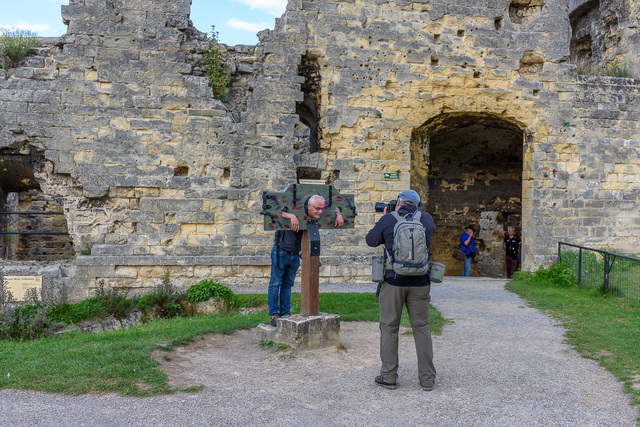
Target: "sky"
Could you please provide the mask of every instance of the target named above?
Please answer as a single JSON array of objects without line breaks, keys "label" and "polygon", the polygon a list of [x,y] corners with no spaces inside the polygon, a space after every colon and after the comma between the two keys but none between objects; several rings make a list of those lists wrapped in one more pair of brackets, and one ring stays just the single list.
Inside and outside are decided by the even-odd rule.
[{"label": "sky", "polygon": [[[275,24],[275,18],[281,16],[286,8],[287,0],[192,0],[191,19],[198,30],[210,34],[212,24],[219,35],[219,41],[228,45],[245,44],[257,44],[258,40],[256,33],[266,28],[273,29]],[[61,16],[61,5],[68,5],[68,0],[0,0],[0,29],[25,29],[30,30],[42,37],[57,37],[66,33],[66,25],[63,24]]]}]

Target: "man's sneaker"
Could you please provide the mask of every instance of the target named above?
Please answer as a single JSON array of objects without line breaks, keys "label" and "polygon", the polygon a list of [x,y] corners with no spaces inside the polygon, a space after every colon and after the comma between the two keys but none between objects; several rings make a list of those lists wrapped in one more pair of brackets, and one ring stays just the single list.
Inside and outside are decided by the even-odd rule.
[{"label": "man's sneaker", "polygon": [[274,327],[278,326],[277,325],[277,321],[280,316],[278,315],[280,314],[275,314],[271,316],[270,325]]},{"label": "man's sneaker", "polygon": [[431,391],[433,390],[433,386],[422,386],[422,389],[425,391]]},{"label": "man's sneaker", "polygon": [[280,316],[280,318],[286,318],[290,317],[291,313],[290,311]]},{"label": "man's sneaker", "polygon": [[379,385],[388,389],[394,390],[398,387],[397,386],[395,382],[394,383],[384,382],[382,376],[377,376],[375,379],[375,383]]}]

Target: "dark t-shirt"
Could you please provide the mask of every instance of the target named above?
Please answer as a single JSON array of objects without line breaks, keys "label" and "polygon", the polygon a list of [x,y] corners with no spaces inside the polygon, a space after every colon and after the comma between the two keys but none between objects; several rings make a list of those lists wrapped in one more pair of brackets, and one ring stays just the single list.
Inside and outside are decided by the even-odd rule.
[{"label": "dark t-shirt", "polygon": [[302,231],[296,232],[292,230],[278,230],[275,234],[274,242],[277,246],[286,251],[290,253],[295,254],[299,253],[301,250]]},{"label": "dark t-shirt", "polygon": [[513,238],[510,238],[508,234],[504,238],[504,242],[506,245],[506,255],[512,258],[516,259],[519,250],[520,242],[520,238],[516,235],[513,236]]}]

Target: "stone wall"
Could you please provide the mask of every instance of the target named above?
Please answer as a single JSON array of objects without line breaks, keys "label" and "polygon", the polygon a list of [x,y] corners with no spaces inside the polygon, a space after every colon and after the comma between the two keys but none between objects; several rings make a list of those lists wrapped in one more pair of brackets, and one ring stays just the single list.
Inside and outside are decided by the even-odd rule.
[{"label": "stone wall", "polygon": [[[559,239],[632,251],[640,236],[640,224],[630,213],[638,198],[637,163],[639,110],[637,80],[579,76],[570,62],[571,27],[566,2],[459,1],[454,3],[418,1],[326,0],[291,2],[274,30],[261,32],[259,45],[229,47],[234,73],[232,85],[220,101],[214,98],[202,70],[200,53],[207,38],[189,22],[190,0],[73,0],[61,9],[69,33],[0,80],[0,154],[41,156],[32,173],[43,192],[61,203],[77,253],[89,241],[92,255],[77,255],[71,296],[79,299],[101,284],[136,289],[150,287],[168,273],[175,284],[187,286],[203,278],[216,278],[231,284],[267,284],[272,233],[263,231],[260,194],[265,190],[279,191],[298,178],[319,178],[343,192],[355,195],[358,213],[355,230],[322,231],[321,282],[366,283],[370,278],[369,256],[378,251],[364,246],[364,235],[380,216],[372,209],[376,201],[389,201],[408,186],[417,190],[436,219],[438,233],[433,244],[434,260],[447,264],[449,274],[460,268],[449,254],[464,224],[476,223],[481,250],[474,264],[474,274],[500,275],[502,264],[501,240],[509,224],[522,233],[525,269],[553,261]],[[296,132],[302,121],[313,139],[302,145]],[[399,171],[399,179],[386,179],[384,173]]]}]

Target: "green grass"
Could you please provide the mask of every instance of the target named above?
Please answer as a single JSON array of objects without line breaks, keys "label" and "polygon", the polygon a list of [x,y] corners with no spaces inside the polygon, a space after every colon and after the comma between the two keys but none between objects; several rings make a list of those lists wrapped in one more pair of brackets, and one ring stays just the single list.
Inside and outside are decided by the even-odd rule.
[{"label": "green grass", "polygon": [[[142,325],[119,331],[93,334],[74,332],[54,337],[28,341],[0,341],[0,388],[11,388],[73,394],[97,392],[115,392],[125,395],[143,396],[180,391],[198,391],[198,386],[180,390],[172,389],[168,384],[168,380],[160,365],[150,354],[157,349],[165,350],[169,358],[174,347],[188,344],[198,335],[213,333],[228,334],[241,329],[249,329],[269,320],[265,311],[255,313],[246,315],[231,313],[184,318],[158,319]],[[343,321],[378,321],[378,305],[374,295],[358,293],[344,294],[320,294],[320,311],[340,315]],[[266,295],[233,295],[232,306],[239,307],[266,306]],[[439,335],[445,321],[437,310],[431,307],[432,332]],[[293,313],[299,312],[300,294],[292,294]],[[405,312],[403,325],[408,326]],[[82,307],[90,312],[93,307]]]},{"label": "green grass", "polygon": [[507,286],[508,290],[516,293],[528,301],[531,306],[547,312],[560,321],[567,330],[567,342],[583,356],[594,360],[611,372],[624,384],[624,389],[631,397],[632,404],[636,405],[640,404],[640,343],[640,309],[633,307],[617,298],[602,293],[599,289],[592,290],[580,288],[574,285],[558,285],[558,281],[552,277],[541,277],[537,275],[518,274]]}]

